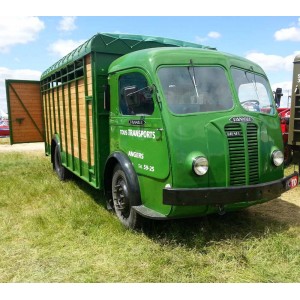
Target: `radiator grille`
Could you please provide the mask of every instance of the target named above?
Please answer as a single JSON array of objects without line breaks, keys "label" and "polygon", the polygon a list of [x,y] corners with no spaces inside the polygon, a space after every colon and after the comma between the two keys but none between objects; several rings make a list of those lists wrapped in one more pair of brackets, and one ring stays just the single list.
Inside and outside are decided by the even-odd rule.
[{"label": "radiator grille", "polygon": [[248,124],[247,125],[247,137],[248,147],[249,167],[249,184],[257,184],[259,181],[259,175],[258,171],[259,167],[258,152],[257,131],[257,127],[254,123],[250,123]]},{"label": "radiator grille", "polygon": [[259,165],[258,156],[257,128],[255,124],[249,122],[245,128],[245,134],[240,123],[232,123],[225,126],[225,131],[228,140],[229,154],[230,181],[230,185],[233,186],[251,184],[255,184],[259,182],[259,174],[258,169]]},{"label": "radiator grille", "polygon": [[230,164],[230,185],[246,185],[246,174],[245,153],[244,138],[241,126],[238,122],[234,124],[229,124],[225,126],[225,131],[227,135],[228,140]]}]

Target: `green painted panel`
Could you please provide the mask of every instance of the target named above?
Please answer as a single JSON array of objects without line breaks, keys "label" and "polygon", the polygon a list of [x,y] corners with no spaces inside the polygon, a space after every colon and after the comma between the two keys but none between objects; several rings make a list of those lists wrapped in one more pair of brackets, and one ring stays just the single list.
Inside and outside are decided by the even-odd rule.
[{"label": "green painted panel", "polygon": [[[96,179],[93,173],[90,169],[88,163],[85,162],[80,160],[80,159],[65,153],[66,152],[62,152],[62,164],[73,173],[91,185],[96,188],[100,188],[97,184]],[[71,163],[68,167],[65,162],[66,160],[67,158]]]}]

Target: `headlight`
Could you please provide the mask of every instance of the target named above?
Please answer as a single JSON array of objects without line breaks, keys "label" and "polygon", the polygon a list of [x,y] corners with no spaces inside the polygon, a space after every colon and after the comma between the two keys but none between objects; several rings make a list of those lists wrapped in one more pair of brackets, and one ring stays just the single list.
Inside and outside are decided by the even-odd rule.
[{"label": "headlight", "polygon": [[284,161],[284,157],[283,153],[279,150],[274,150],[276,151],[273,151],[272,155],[272,159],[275,166],[279,166],[282,165],[283,161]]},{"label": "headlight", "polygon": [[193,162],[193,169],[196,174],[201,176],[202,175],[206,174],[208,170],[208,161],[205,157],[201,156],[197,157],[196,157]]}]

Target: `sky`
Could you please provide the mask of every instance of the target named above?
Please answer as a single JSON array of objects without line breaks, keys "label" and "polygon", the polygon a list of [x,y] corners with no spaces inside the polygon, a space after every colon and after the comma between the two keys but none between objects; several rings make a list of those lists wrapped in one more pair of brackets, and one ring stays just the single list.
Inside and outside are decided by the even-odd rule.
[{"label": "sky", "polygon": [[[5,84],[5,79],[16,79],[39,80],[41,73],[65,55],[98,32],[138,34],[171,38],[215,47],[220,51],[235,54],[249,59],[259,64],[267,74],[273,91],[278,87],[282,87],[284,94],[281,107],[288,105],[288,97],[291,93],[293,61],[297,53],[300,53],[300,17],[287,15],[281,16],[275,12],[271,15],[254,16],[244,15],[238,11],[236,15],[227,15],[221,11],[215,14],[209,15],[198,9],[200,15],[186,15],[186,9],[175,10],[174,14],[154,15],[157,10],[153,11],[154,1],[149,15],[144,14],[139,10],[134,13],[127,9],[122,16],[122,11],[115,10],[115,15],[84,15],[85,11],[59,10],[47,15],[41,10],[27,10],[23,16],[14,16],[14,8],[6,15],[1,12],[0,19],[0,110],[7,112]],[[189,11],[194,13],[195,7]]]}]

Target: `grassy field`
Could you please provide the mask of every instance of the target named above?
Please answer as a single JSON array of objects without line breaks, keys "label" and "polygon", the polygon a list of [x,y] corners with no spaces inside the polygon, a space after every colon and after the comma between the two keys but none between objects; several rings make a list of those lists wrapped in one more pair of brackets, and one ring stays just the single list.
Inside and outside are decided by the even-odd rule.
[{"label": "grassy field", "polygon": [[126,230],[119,222],[116,216],[106,210],[102,194],[79,180],[72,180],[64,183],[59,181],[51,168],[50,159],[40,152],[29,153],[0,153],[0,283],[21,282],[176,282],[180,283],[235,282],[245,283],[250,282],[300,282],[300,276],[300,207],[294,202],[277,199],[265,204],[222,216],[214,215],[196,219],[159,222],[149,222],[147,228],[140,232]]},{"label": "grassy field", "polygon": [[10,142],[9,138],[5,138],[7,137],[3,138],[0,138],[0,145],[9,145],[10,143]]}]

